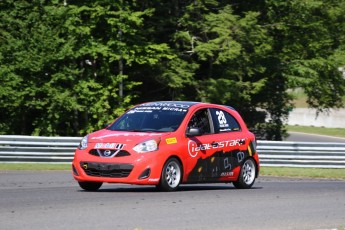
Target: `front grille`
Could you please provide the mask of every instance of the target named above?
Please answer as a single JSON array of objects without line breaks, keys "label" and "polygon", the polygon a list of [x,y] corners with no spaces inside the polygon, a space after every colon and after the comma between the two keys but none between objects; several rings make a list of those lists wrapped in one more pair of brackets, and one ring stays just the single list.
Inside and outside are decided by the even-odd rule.
[{"label": "front grille", "polygon": [[128,151],[124,150],[111,150],[95,149],[91,149],[88,153],[94,156],[107,157],[117,157],[130,156],[130,153]]},{"label": "front grille", "polygon": [[81,162],[80,165],[81,167],[88,176],[100,177],[119,178],[123,178],[128,177],[132,170],[134,166],[131,164],[115,164],[107,163],[87,162]]}]

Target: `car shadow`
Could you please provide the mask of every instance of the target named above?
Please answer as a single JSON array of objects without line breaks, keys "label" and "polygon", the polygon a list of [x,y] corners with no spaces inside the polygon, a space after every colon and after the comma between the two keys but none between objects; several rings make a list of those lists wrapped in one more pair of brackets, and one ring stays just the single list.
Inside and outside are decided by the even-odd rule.
[{"label": "car shadow", "polygon": [[[133,187],[128,187],[128,185],[125,187],[116,187],[112,188],[111,185],[107,185],[107,187],[101,187],[99,190],[95,191],[91,191],[77,190],[80,192],[87,192],[108,193],[166,193],[166,192],[158,190],[155,186],[141,186],[133,185]],[[226,190],[235,191],[245,191],[242,189],[237,189],[231,185],[223,185],[211,184],[203,185],[197,184],[199,185],[180,185],[179,189],[173,192],[177,192],[206,191]],[[247,190],[252,190],[260,189],[264,188],[259,186],[255,186],[250,189],[244,189]]]}]

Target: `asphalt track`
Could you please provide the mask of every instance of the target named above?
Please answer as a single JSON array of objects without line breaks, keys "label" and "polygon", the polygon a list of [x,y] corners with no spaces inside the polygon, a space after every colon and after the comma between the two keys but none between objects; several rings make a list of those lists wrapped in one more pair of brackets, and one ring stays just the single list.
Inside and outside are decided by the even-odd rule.
[{"label": "asphalt track", "polygon": [[230,184],[183,185],[179,191],[171,193],[157,192],[154,187],[113,184],[106,184],[97,192],[85,192],[80,189],[69,172],[65,171],[0,171],[0,229],[84,229],[130,229],[134,230],[177,229],[310,229],[345,229],[345,181],[337,180],[320,180],[262,177],[257,180],[253,189],[247,190],[237,190]]}]

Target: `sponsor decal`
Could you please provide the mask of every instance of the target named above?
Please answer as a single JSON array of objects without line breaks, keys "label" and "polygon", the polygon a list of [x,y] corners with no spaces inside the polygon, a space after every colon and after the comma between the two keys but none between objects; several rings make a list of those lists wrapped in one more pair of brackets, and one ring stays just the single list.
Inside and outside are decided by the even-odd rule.
[{"label": "sponsor decal", "polygon": [[192,157],[196,157],[200,151],[203,151],[213,149],[217,149],[227,147],[236,146],[240,146],[244,144],[245,143],[245,139],[235,139],[237,140],[232,140],[216,142],[204,144],[198,144],[194,141],[193,140],[189,140],[188,145],[188,151],[190,156]]},{"label": "sponsor decal", "polygon": [[96,143],[94,147],[94,149],[96,149],[100,157],[113,157],[115,156],[124,148],[125,144],[115,143]]},{"label": "sponsor decal", "polygon": [[172,137],[174,138],[167,138],[166,141],[167,144],[176,144],[177,142],[177,141],[176,137]]},{"label": "sponsor decal", "polygon": [[146,107],[150,106],[155,107],[171,107],[182,108],[186,109],[190,107],[190,105],[176,102],[153,102],[151,103],[147,103],[137,106],[140,107]]},{"label": "sponsor decal", "polygon": [[238,152],[237,154],[237,158],[239,163],[242,162],[245,156],[246,155],[242,152]]},{"label": "sponsor decal", "polygon": [[195,141],[189,140],[188,145],[188,151],[191,157],[195,157],[197,156],[200,149]]},{"label": "sponsor decal", "polygon": [[158,182],[159,180],[159,178],[151,178],[147,181],[152,182]]},{"label": "sponsor decal", "polygon": [[145,133],[147,132],[140,133],[126,132],[122,133],[122,132],[120,133],[116,133],[110,134],[94,137],[91,138],[91,140],[95,140],[100,139],[111,137],[126,137],[143,136],[160,136],[163,134],[157,133]]},{"label": "sponsor decal", "polygon": [[226,158],[224,160],[224,169],[232,170],[230,169],[232,168],[230,162],[229,164],[229,160],[230,159]]},{"label": "sponsor decal", "polygon": [[167,111],[168,110],[169,111],[182,112],[186,112],[187,110],[186,109],[178,108],[164,107],[161,109]]},{"label": "sponsor decal", "polygon": [[139,109],[134,109],[130,111],[127,112],[127,114],[142,113],[151,113],[154,111],[149,108],[144,108],[146,109],[141,108]]},{"label": "sponsor decal", "polygon": [[94,147],[94,149],[109,149],[107,150],[111,149],[118,150],[124,149],[122,148],[126,145],[125,144],[115,143],[96,143]]},{"label": "sponsor decal", "polygon": [[179,112],[184,113],[188,111],[188,108],[190,108],[190,105],[181,103],[176,103],[170,102],[172,103],[166,102],[168,103],[162,102],[154,102],[152,103],[147,103],[139,105],[136,107],[128,111],[127,114],[142,113],[152,113],[156,111],[168,111]]},{"label": "sponsor decal", "polygon": [[222,177],[227,176],[232,176],[235,174],[232,172],[222,172],[220,176]]},{"label": "sponsor decal", "polygon": [[147,106],[143,106],[141,107],[137,107],[127,112],[127,114],[142,113],[152,113],[154,111],[169,111],[182,112],[186,112],[187,110],[186,108],[174,107],[159,107]]}]

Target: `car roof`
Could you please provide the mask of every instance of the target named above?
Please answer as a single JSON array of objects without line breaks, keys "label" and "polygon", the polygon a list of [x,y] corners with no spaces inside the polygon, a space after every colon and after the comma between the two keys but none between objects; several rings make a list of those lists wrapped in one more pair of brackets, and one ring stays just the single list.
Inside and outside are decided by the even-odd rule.
[{"label": "car roof", "polygon": [[204,102],[188,101],[155,101],[151,102],[147,102],[139,105],[140,106],[161,106],[172,107],[185,108],[189,108],[195,105],[199,104],[210,105],[214,105],[223,106],[229,109],[234,110],[236,110],[232,107],[227,105],[221,105],[209,103]]},{"label": "car roof", "polygon": [[199,102],[181,101],[155,101],[151,102],[148,102],[140,104],[139,106],[157,106],[174,107],[179,107],[188,108],[196,104],[201,103]]}]

